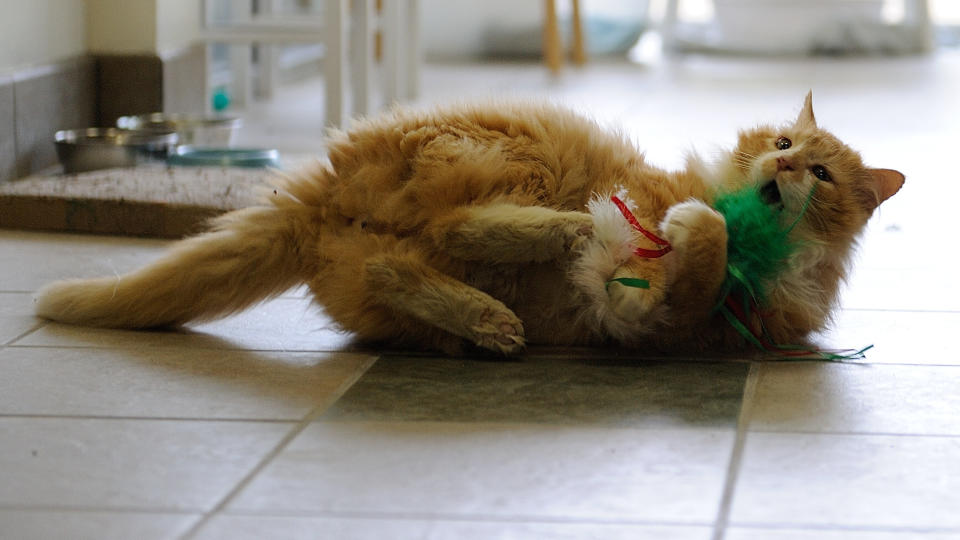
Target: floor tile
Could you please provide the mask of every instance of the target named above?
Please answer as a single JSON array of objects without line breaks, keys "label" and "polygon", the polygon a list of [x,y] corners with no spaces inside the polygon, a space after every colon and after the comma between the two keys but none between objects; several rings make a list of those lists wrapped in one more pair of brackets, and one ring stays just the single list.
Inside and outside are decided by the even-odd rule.
[{"label": "floor tile", "polygon": [[214,517],[198,531],[192,540],[259,540],[267,538],[274,538],[288,540],[306,540],[327,539],[346,540],[413,539],[422,540],[428,538],[431,527],[429,522],[413,519],[313,517],[273,516],[241,516],[220,514]]},{"label": "floor tile", "polygon": [[76,512],[44,510],[0,510],[0,538],[11,539],[47,540],[76,539],[119,540],[162,540],[179,538],[200,516],[183,514],[107,512],[85,511]]},{"label": "floor tile", "polygon": [[654,362],[606,361],[602,359],[546,359],[509,362],[460,359],[385,356],[372,367],[327,414],[332,419],[385,421],[415,421],[585,423],[596,425],[640,427],[735,427],[748,367],[745,363]]},{"label": "floor tile", "polygon": [[33,296],[28,293],[0,293],[0,346],[8,343],[43,323],[33,316]]},{"label": "floor tile", "polygon": [[760,528],[754,529],[736,528],[726,530],[725,540],[960,540],[960,532],[891,531],[865,530],[835,530],[813,529],[802,530],[792,529],[768,529]]},{"label": "floor tile", "polygon": [[859,349],[871,344],[875,346],[866,352],[866,362],[873,363],[936,364],[960,365],[960,356],[955,345],[943,337],[953,334],[960,325],[960,312],[944,312],[926,311],[916,312],[857,310],[848,309],[839,311],[836,323],[833,328],[811,338],[822,348]]},{"label": "floor tile", "polygon": [[49,282],[66,278],[108,276],[132,270],[158,257],[169,243],[165,241],[130,238],[40,233],[0,230],[0,276],[0,292],[33,292]]},{"label": "floor tile", "polygon": [[732,430],[694,429],[649,431],[572,426],[414,422],[317,422],[305,429],[227,508],[232,512],[366,512],[428,516],[503,517],[525,520],[549,518],[571,520],[596,519],[710,524],[716,515],[733,437]]},{"label": "floor tile", "polygon": [[285,420],[299,420],[316,406],[330,403],[373,362],[373,356],[345,353],[267,353],[165,348],[122,349],[118,350],[35,348],[8,348],[0,352],[0,415],[101,416],[171,418]]},{"label": "floor tile", "polygon": [[960,530],[960,459],[960,437],[950,437],[766,433],[750,433],[747,437],[731,513],[731,525],[770,525],[799,528],[821,527],[834,528],[939,528]]},{"label": "floor tile", "polygon": [[436,525],[427,538],[434,540],[454,539],[467,540],[485,540],[498,538],[540,540],[545,539],[568,540],[707,540],[711,538],[712,529],[707,527],[577,523],[516,523],[444,522]]},{"label": "floor tile", "polygon": [[185,347],[271,351],[336,351],[361,348],[354,337],[335,328],[332,321],[310,302],[309,298],[281,297],[227,318],[207,323],[190,325],[181,330],[158,330],[138,331],[91,328],[51,323],[16,344],[25,346],[96,347],[104,348]]},{"label": "floor tile", "polygon": [[941,435],[960,435],[960,367],[838,364],[812,363],[767,363],[757,366],[759,374],[750,425],[750,430],[820,432]]},{"label": "floor tile", "polygon": [[841,291],[841,303],[844,307],[869,310],[955,311],[960,311],[960,286],[955,282],[953,270],[958,262],[944,256],[938,256],[926,261],[929,266],[915,269],[886,268],[859,268],[851,275],[849,284]]},{"label": "floor tile", "polygon": [[429,521],[413,519],[308,517],[293,517],[221,515],[216,517],[197,535],[195,540],[257,540],[270,537],[291,540],[325,538],[341,540],[370,540],[386,538],[395,539],[446,540],[450,539],[465,540],[515,539],[544,540],[548,539],[565,540],[708,540],[713,530],[708,527],[578,523],[548,523],[453,521]]},{"label": "floor tile", "polygon": [[0,468],[4,479],[0,484],[0,508],[34,508],[175,511],[208,511],[221,499],[273,449],[291,428],[291,424],[277,423],[38,418],[0,417]]}]

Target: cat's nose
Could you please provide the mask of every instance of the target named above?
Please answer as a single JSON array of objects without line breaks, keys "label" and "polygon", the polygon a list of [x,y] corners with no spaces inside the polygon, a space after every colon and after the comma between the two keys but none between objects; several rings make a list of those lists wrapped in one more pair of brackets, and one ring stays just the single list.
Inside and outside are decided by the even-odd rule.
[{"label": "cat's nose", "polygon": [[777,157],[776,161],[777,163],[777,168],[778,172],[786,170],[789,171],[793,171],[794,169],[791,163],[787,158],[781,157]]}]

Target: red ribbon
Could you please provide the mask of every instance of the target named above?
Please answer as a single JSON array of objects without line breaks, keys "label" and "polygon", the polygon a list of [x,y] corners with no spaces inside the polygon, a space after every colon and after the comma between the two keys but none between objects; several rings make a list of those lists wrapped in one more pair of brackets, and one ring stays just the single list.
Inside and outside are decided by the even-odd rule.
[{"label": "red ribbon", "polygon": [[658,258],[672,251],[672,247],[667,240],[660,237],[641,226],[639,222],[623,201],[615,196],[611,196],[611,200],[617,207],[621,213],[631,226],[650,240],[656,244],[663,247],[659,249],[654,249],[636,248],[634,252],[637,255],[646,258]]}]

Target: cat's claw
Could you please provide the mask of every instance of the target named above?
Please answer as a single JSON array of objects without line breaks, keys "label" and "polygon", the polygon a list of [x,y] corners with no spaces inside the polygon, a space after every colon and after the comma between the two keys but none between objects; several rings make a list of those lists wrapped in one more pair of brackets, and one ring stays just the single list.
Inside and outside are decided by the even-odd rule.
[{"label": "cat's claw", "polygon": [[470,329],[474,333],[476,345],[490,350],[508,355],[520,352],[525,346],[524,331],[521,320],[510,312],[498,311],[486,311],[478,323]]}]

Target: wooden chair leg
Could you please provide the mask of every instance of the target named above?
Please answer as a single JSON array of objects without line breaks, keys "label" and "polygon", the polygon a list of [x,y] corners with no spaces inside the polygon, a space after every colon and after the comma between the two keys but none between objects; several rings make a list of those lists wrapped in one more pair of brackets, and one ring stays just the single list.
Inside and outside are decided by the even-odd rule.
[{"label": "wooden chair leg", "polygon": [[582,65],[586,63],[587,59],[580,7],[580,0],[572,0],[573,51],[572,56],[573,62],[578,65]]},{"label": "wooden chair leg", "polygon": [[545,19],[543,37],[543,52],[546,64],[553,73],[558,73],[563,65],[562,49],[562,45],[556,11],[555,0],[545,0]]}]

